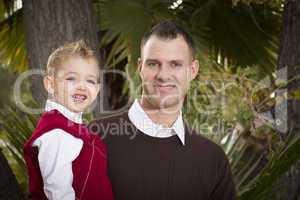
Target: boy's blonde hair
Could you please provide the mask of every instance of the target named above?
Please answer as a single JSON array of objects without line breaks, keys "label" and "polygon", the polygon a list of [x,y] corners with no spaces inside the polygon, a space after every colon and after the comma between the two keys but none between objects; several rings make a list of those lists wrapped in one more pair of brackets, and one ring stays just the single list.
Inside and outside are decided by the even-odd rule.
[{"label": "boy's blonde hair", "polygon": [[79,41],[68,43],[66,43],[62,46],[53,51],[49,57],[47,63],[47,75],[54,75],[57,68],[62,64],[68,59],[73,56],[82,58],[83,59],[93,59],[98,63],[96,56],[92,50],[88,47],[84,40],[79,40]]}]

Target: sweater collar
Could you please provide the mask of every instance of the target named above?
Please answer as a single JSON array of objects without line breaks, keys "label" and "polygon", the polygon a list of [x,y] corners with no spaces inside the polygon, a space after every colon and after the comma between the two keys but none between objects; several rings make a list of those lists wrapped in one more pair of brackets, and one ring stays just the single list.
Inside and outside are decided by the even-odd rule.
[{"label": "sweater collar", "polygon": [[45,111],[57,110],[68,119],[76,123],[82,124],[82,112],[76,113],[71,111],[64,106],[52,100],[47,100],[45,108]]},{"label": "sweater collar", "polygon": [[182,144],[185,145],[185,132],[183,120],[181,111],[180,114],[176,120],[170,128],[166,128],[159,124],[154,123],[148,116],[140,105],[137,99],[136,99],[130,108],[128,112],[128,116],[130,120],[136,127],[138,129],[144,133],[150,136],[155,137],[168,137],[173,135],[177,135],[179,138]]}]

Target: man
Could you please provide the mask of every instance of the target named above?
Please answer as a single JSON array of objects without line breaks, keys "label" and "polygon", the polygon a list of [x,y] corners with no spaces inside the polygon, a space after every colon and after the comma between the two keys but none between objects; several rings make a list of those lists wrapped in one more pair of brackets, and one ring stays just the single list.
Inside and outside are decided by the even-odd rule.
[{"label": "man", "polygon": [[91,130],[100,134],[107,145],[108,157],[108,170],[116,200],[218,200],[231,200],[236,198],[230,168],[225,155],[220,147],[201,136],[184,124],[181,110],[190,82],[197,76],[199,65],[195,57],[195,47],[192,38],[180,27],[170,21],[165,21],[153,27],[151,31],[146,33],[141,43],[141,57],[138,62],[138,68],[142,83],[142,94],[140,100],[135,100],[128,112],[104,119],[95,120],[90,125]]}]

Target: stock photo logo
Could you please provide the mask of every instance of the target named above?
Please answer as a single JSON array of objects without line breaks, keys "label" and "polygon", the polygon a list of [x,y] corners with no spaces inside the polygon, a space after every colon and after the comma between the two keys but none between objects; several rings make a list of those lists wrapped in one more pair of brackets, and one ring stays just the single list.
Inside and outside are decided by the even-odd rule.
[{"label": "stock photo logo", "polygon": [[[286,81],[287,73],[287,69],[283,68],[275,73],[276,83],[270,77],[266,77],[258,81],[250,78],[245,74],[239,74],[235,75],[224,72],[220,73],[200,74],[199,80],[195,80],[191,84],[185,100],[184,113],[193,128],[207,132],[215,133],[218,132],[230,131],[235,127],[227,121],[234,123],[239,120],[247,122],[252,121],[256,127],[266,125],[275,130],[281,132],[286,132],[288,129],[288,124],[286,120],[287,110],[287,91],[286,87],[290,81]],[[14,84],[13,91],[14,102],[19,109],[28,114],[41,114],[44,110],[43,106],[37,108],[26,105],[22,96],[22,86],[31,76],[44,76],[44,70],[28,70],[18,76]],[[123,77],[129,85],[130,90],[134,90],[134,93],[139,93],[143,88],[151,83],[143,83],[135,84],[132,78],[127,74],[120,70],[108,70],[103,72],[103,76],[106,74],[115,74]],[[100,100],[99,103],[103,112],[110,114],[126,110],[134,98],[130,97],[125,105],[117,110],[104,110]],[[163,103],[168,101],[168,99],[175,99],[180,96],[185,94],[176,83],[177,92],[167,95],[161,102]],[[148,94],[148,98],[157,98],[157,94]],[[94,103],[89,111],[95,108]]]}]

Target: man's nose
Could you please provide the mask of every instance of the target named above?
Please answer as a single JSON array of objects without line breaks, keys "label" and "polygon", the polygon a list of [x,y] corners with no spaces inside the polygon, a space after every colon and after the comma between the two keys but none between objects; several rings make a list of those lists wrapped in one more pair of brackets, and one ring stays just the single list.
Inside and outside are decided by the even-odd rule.
[{"label": "man's nose", "polygon": [[161,66],[158,71],[157,74],[157,79],[164,80],[168,80],[170,76],[170,72],[171,74],[170,70],[169,70],[167,65],[161,65]]}]

